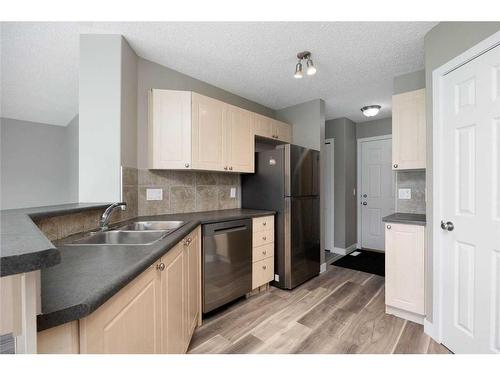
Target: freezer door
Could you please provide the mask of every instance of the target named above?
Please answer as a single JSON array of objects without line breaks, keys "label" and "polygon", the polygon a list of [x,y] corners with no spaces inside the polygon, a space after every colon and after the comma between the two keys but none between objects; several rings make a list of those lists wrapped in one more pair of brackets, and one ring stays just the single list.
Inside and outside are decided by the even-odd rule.
[{"label": "freezer door", "polygon": [[320,222],[319,201],[319,197],[308,197],[304,198],[285,198],[285,238],[284,250],[285,260],[285,288],[291,289],[319,274],[320,268]]},{"label": "freezer door", "polygon": [[297,197],[302,196],[314,196],[319,195],[319,151],[309,149],[295,145],[284,145],[285,155],[285,195]]}]

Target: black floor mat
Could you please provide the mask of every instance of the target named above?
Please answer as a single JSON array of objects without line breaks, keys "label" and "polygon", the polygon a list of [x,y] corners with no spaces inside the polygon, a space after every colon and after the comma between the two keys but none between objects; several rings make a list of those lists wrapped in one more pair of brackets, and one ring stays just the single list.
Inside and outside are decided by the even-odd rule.
[{"label": "black floor mat", "polygon": [[345,256],[338,260],[332,263],[333,265],[374,274],[382,276],[385,276],[385,254],[383,253],[365,250],[356,250],[362,253],[356,256],[350,255]]}]

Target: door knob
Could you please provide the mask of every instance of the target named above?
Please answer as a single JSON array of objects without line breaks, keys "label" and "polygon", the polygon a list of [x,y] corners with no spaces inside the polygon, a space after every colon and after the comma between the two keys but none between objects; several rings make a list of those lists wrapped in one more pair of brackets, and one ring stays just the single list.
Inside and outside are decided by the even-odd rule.
[{"label": "door knob", "polygon": [[186,163],[185,166],[187,168],[189,168],[190,164],[188,163]]},{"label": "door knob", "polygon": [[446,222],[443,220],[441,222],[441,227],[443,230],[452,231],[454,230],[454,224],[451,222],[450,221]]},{"label": "door knob", "polygon": [[366,206],[367,204],[367,202],[362,202],[362,205]]},{"label": "door knob", "polygon": [[363,194],[363,197],[366,198],[367,198],[367,194]]},{"label": "door knob", "polygon": [[391,229],[391,225],[387,225],[386,227],[389,231]]},{"label": "door knob", "polygon": [[395,169],[398,168],[398,164],[394,164],[393,166]]}]

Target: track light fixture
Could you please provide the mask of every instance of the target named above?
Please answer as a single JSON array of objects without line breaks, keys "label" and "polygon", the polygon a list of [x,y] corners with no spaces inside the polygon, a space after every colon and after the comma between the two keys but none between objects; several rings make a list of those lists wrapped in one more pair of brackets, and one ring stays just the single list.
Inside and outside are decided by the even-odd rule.
[{"label": "track light fixture", "polygon": [[296,65],[294,77],[298,79],[302,78],[303,76],[303,71],[302,60],[306,60],[306,74],[311,76],[315,74],[317,70],[311,58],[311,53],[308,51],[304,51],[297,54],[298,62]]}]

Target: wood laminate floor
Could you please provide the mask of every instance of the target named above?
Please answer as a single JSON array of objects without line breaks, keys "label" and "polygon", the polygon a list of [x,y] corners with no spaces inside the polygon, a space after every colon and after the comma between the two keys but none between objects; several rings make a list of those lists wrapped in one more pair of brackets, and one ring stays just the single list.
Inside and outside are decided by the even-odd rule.
[{"label": "wood laminate floor", "polygon": [[326,272],[291,291],[286,291],[275,288],[234,304],[203,321],[203,325],[196,330],[190,345],[189,352],[194,354],[213,353],[278,353],[282,354],[303,353],[450,353],[445,347],[438,344],[423,332],[423,326],[385,313],[384,288],[384,278],[379,276],[329,265]]}]

